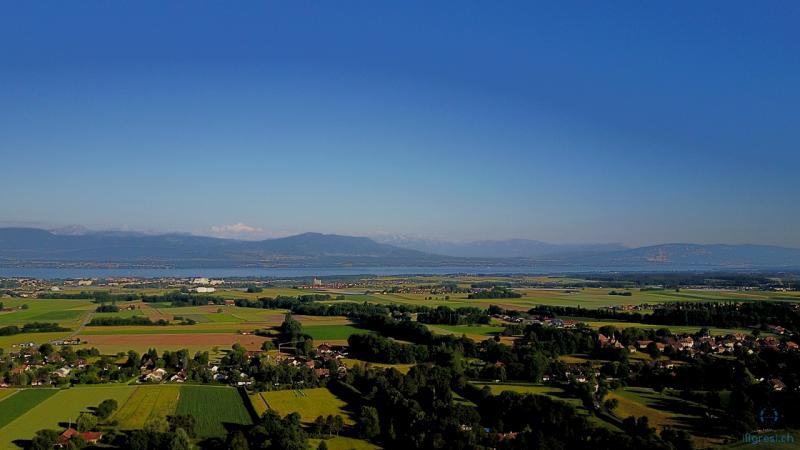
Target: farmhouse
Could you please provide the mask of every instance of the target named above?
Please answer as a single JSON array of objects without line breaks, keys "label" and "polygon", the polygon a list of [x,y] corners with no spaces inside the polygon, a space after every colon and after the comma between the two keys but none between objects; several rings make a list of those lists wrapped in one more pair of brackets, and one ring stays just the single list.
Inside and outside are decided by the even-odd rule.
[{"label": "farmhouse", "polygon": [[101,432],[79,432],[73,428],[67,428],[59,437],[58,446],[63,447],[67,445],[71,439],[77,436],[81,437],[84,441],[92,444],[96,444],[98,442],[102,439],[103,433]]},{"label": "farmhouse", "polygon": [[162,368],[157,368],[157,369],[147,372],[143,374],[141,380],[149,382],[161,382],[164,377],[168,373]]}]

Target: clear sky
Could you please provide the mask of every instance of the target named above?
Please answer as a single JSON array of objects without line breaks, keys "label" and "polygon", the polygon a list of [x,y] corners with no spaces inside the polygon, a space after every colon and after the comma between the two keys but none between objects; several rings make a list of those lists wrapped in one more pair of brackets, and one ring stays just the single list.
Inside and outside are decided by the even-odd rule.
[{"label": "clear sky", "polygon": [[554,242],[620,242],[630,244],[674,242],[764,243],[800,246],[800,25],[800,2],[679,1],[675,2],[358,2],[18,2],[0,2],[0,226],[16,224],[227,234],[277,235],[307,231],[365,235],[386,233],[453,239],[531,238]]}]

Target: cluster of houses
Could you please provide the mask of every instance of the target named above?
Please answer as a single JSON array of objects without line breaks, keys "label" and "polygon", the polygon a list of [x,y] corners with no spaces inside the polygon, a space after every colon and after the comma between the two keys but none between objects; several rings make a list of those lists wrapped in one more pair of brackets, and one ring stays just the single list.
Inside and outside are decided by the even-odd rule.
[{"label": "cluster of houses", "polygon": [[[40,355],[37,347],[33,345],[21,349],[8,355],[23,362],[9,370],[13,385],[14,377],[26,374],[30,374],[29,384],[32,386],[41,386],[48,385],[55,382],[59,378],[63,379],[68,377],[73,370],[85,368],[88,364],[85,358],[77,358],[73,363],[67,363],[63,357],[57,353],[53,353],[46,356]],[[11,386],[4,379],[0,378],[0,388]]]},{"label": "cluster of houses", "polygon": [[774,336],[758,337],[741,333],[713,336],[706,334],[698,337],[685,333],[665,337],[658,341],[640,340],[631,345],[625,346],[613,336],[608,337],[602,334],[598,335],[598,342],[601,347],[626,348],[632,353],[645,350],[654,346],[658,351],[663,352],[669,349],[678,352],[684,352],[691,356],[698,354],[711,353],[721,354],[732,353],[739,348],[751,354],[762,350],[783,351],[797,351],[800,346],[792,341],[782,342]]},{"label": "cluster of houses", "polygon": [[358,287],[362,287],[367,286],[363,283],[344,282],[336,281],[325,281],[321,279],[313,277],[310,284],[303,284],[298,286],[299,289],[345,289]]},{"label": "cluster of houses", "polygon": [[[248,358],[260,357],[265,358],[272,363],[296,367],[304,366],[314,371],[315,375],[320,379],[330,377],[334,375],[341,378],[347,375],[347,367],[342,360],[347,357],[346,347],[322,343],[316,347],[313,357],[305,356],[298,356],[281,353],[271,354],[259,351],[249,351],[245,353]],[[181,383],[187,381],[187,373],[182,370],[170,376],[164,368],[149,368],[143,365],[140,369],[139,383],[160,383],[164,382]],[[240,386],[249,386],[253,384],[247,374],[239,373],[239,379],[230,379],[234,376],[223,367],[212,364],[209,368],[215,382],[227,382]],[[336,374],[331,374],[329,361],[336,361]]]},{"label": "cluster of houses", "polygon": [[642,304],[634,305],[618,305],[620,304],[602,306],[598,308],[602,310],[617,311],[632,312],[650,310],[654,309],[654,304],[646,304]]},{"label": "cluster of houses", "polygon": [[504,314],[494,314],[490,317],[503,321],[507,323],[523,325],[540,325],[558,328],[570,329],[575,328],[579,322],[575,320],[564,319],[539,315],[527,316],[512,316]]},{"label": "cluster of houses", "polygon": [[318,378],[326,378],[331,376],[330,370],[325,367],[317,367],[318,365],[325,366],[328,361],[335,361],[337,369],[337,377],[344,377],[347,373],[347,368],[342,359],[347,358],[346,346],[330,345],[326,343],[322,343],[316,347],[314,358],[285,355],[268,356],[268,358],[272,358],[276,363],[297,366],[304,365],[313,370]]}]

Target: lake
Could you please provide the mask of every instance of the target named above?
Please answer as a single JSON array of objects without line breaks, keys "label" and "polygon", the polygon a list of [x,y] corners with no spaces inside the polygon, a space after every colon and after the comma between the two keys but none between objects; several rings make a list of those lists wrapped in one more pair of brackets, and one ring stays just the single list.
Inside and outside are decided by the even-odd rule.
[{"label": "lake", "polygon": [[[258,277],[263,278],[284,278],[368,275],[384,276],[397,275],[447,275],[451,274],[486,275],[512,274],[547,275],[554,275],[571,273],[626,272],[634,272],[648,270],[652,271],[654,267],[618,267],[614,268],[585,266],[541,266],[394,266],[372,267],[313,267],[291,268],[105,268],[63,268],[41,267],[0,267],[0,277],[26,277],[42,279],[65,279],[122,277],[155,278],[169,277],[182,278],[187,277],[238,278]],[[661,271],[682,270],[703,270],[699,268],[680,267],[660,268]]]}]

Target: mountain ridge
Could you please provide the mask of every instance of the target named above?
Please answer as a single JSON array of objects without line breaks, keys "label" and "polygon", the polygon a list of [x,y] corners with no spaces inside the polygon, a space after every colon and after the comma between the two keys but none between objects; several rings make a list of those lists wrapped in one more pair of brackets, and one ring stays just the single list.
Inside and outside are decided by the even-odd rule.
[{"label": "mountain ridge", "polygon": [[[673,243],[621,249],[619,244],[550,244],[539,241],[509,240],[498,248],[528,245],[513,256],[506,257],[445,255],[396,246],[366,237],[309,232],[291,236],[254,241],[237,240],[178,233],[150,234],[131,232],[90,232],[79,234],[61,234],[40,228],[0,228],[0,264],[9,265],[32,263],[99,263],[148,264],[213,267],[260,266],[393,266],[503,266],[534,267],[546,265],[564,267],[596,267],[610,270],[635,268],[639,270],[676,270],[683,268],[800,268],[800,249],[756,244],[707,244]],[[480,241],[496,247],[502,241]],[[525,254],[532,249],[539,253]]]}]

